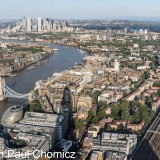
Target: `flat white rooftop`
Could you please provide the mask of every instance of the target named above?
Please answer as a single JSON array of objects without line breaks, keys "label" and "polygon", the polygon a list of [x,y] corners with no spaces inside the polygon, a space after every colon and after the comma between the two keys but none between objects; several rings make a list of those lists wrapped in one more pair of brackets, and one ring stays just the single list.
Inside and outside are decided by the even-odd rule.
[{"label": "flat white rooftop", "polygon": [[49,114],[43,113],[27,112],[26,111],[24,118],[18,123],[22,124],[33,125],[40,126],[49,127],[53,127],[58,125],[62,125],[61,124],[65,118],[63,115]]}]

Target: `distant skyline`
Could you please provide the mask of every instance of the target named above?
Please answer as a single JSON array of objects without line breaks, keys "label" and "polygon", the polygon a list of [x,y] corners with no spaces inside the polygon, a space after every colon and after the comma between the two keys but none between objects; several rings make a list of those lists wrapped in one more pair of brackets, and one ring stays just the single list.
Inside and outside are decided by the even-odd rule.
[{"label": "distant skyline", "polygon": [[159,9],[160,5],[160,0],[104,0],[82,0],[78,1],[74,0],[5,0],[0,2],[0,19],[18,19],[24,17],[28,17],[35,18],[40,17],[45,18],[47,17],[55,19],[117,19],[140,20],[156,20],[160,21],[160,13]]}]

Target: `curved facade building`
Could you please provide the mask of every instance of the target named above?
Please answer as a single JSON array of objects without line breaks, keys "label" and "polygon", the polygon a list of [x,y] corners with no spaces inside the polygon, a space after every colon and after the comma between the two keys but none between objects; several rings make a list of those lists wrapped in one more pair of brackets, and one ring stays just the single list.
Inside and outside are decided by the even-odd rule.
[{"label": "curved facade building", "polygon": [[23,106],[13,106],[11,107],[5,111],[3,115],[1,120],[1,124],[6,127],[9,125],[21,120],[23,116]]}]

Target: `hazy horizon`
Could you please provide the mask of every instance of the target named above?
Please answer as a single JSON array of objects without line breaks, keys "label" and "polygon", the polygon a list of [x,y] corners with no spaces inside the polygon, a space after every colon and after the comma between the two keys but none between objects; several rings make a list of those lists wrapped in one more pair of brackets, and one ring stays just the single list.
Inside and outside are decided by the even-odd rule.
[{"label": "hazy horizon", "polygon": [[159,10],[160,2],[159,0],[136,0],[132,1],[124,0],[100,0],[102,1],[94,0],[80,0],[82,1],[68,0],[59,1],[53,0],[33,0],[26,0],[6,0],[1,2],[0,9],[0,19],[19,19],[25,16],[26,17],[30,17],[34,19],[38,17],[47,18],[45,17],[50,17],[54,19],[74,19],[85,20],[90,19],[90,20],[94,19],[98,20],[98,19],[102,20],[106,19],[106,20],[110,19],[133,20],[142,20],[159,21],[160,19],[160,14]]},{"label": "hazy horizon", "polygon": [[[90,21],[97,21],[95,20],[100,21],[102,20],[103,21],[107,20],[105,21],[109,20],[107,21],[111,20],[112,22],[112,20],[123,21],[135,21],[139,22],[137,21],[144,22],[142,21],[147,22],[155,22],[153,21],[158,22],[160,22],[160,17],[129,17],[125,18],[121,17],[117,18],[119,17],[104,19],[90,19],[92,18],[88,19],[77,19],[79,18],[75,19],[77,18],[72,19],[66,18],[67,19],[63,18],[64,19],[60,18],[55,18],[51,17],[47,16],[49,17],[45,16],[47,17],[42,17],[42,19],[49,18],[51,18],[55,20],[77,20],[84,21],[82,20],[87,21],[87,20]],[[22,16],[23,17],[15,18],[4,18],[6,19],[0,18],[0,21],[9,21],[20,20],[24,17],[29,18],[36,19],[41,16],[36,17],[32,17]]]}]

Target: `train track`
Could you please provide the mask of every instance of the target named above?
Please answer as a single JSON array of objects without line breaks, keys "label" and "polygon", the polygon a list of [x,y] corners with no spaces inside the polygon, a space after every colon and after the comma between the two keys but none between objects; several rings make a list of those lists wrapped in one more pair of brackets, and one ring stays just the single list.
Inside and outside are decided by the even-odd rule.
[{"label": "train track", "polygon": [[160,133],[159,135],[160,131],[160,114],[159,114],[154,121],[146,133],[134,154],[132,158],[132,160],[159,160],[160,158]]}]

